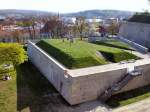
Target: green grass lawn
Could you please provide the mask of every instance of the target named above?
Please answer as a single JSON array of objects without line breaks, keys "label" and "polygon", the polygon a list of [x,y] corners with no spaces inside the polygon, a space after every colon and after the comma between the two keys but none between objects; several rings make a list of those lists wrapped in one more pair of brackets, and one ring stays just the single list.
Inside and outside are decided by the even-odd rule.
[{"label": "green grass lawn", "polygon": [[3,112],[9,112],[13,111],[11,112],[16,112],[17,103],[15,102],[17,102],[16,95],[16,84],[15,77],[16,79],[15,75],[15,71],[13,74],[12,72],[12,77],[15,79],[7,82],[3,81],[0,80],[0,111]]},{"label": "green grass lawn", "polygon": [[[17,68],[17,72],[12,73],[12,80],[8,81],[1,81],[0,79],[0,112],[49,112],[57,112],[64,109],[64,111],[66,110],[71,111],[76,109],[76,106],[71,106],[66,103],[64,99],[60,96],[57,97],[55,96],[43,98],[44,95],[47,94],[51,93],[58,94],[58,93],[45,77],[43,77],[36,67],[29,62],[26,62]],[[116,95],[114,96],[109,100],[108,100],[107,104],[113,107],[116,107],[125,105],[139,101],[146,98],[150,97],[150,85],[145,87],[134,90]]]},{"label": "green grass lawn", "polygon": [[97,52],[101,52],[107,54],[105,53],[110,54],[112,62],[117,62],[130,59],[138,59],[136,56],[123,50],[124,49],[130,49],[130,47],[126,44],[123,43],[116,40],[107,41],[99,43],[88,43],[87,41],[83,41],[77,40],[73,43],[71,45],[70,42],[66,40],[64,42],[60,39],[53,39],[49,40],[43,40],[37,43],[38,46],[40,47],[57,60],[65,66],[70,69],[81,68],[93,66],[102,65],[109,63],[110,60],[108,60],[104,58],[99,55],[97,55]]},{"label": "green grass lawn", "polygon": [[13,80],[5,81],[0,80],[0,112],[18,112],[16,111],[23,112],[36,112],[36,110],[39,106],[40,104],[39,98],[45,94],[48,93],[58,93],[45,77],[41,76],[43,75],[30,63],[28,62],[21,65],[17,68],[17,72],[15,72],[11,73],[12,79]]}]

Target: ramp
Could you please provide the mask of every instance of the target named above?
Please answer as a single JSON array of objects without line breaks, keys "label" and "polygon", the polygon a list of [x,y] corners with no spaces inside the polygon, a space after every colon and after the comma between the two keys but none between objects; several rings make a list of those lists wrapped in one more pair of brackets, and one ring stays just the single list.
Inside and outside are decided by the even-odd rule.
[{"label": "ramp", "polygon": [[101,101],[105,102],[105,101],[111,97],[114,93],[119,91],[126,85],[134,78],[138,76],[141,76],[142,74],[142,70],[140,69],[136,69],[128,73],[116,83],[106,90],[105,91],[102,95],[103,96],[100,96]]}]

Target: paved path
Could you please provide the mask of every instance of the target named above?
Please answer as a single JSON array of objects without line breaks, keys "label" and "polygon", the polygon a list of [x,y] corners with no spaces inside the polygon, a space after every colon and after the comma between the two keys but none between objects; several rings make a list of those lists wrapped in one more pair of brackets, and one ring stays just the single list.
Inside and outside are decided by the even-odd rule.
[{"label": "paved path", "polygon": [[[147,99],[134,103],[121,107],[113,109],[111,109],[108,107],[104,105],[100,105],[91,110],[85,112],[150,112],[150,98],[147,98]],[[81,112],[80,110],[79,112]],[[86,105],[87,107],[87,104]]]},{"label": "paved path", "polygon": [[108,106],[103,104],[98,101],[95,101],[87,103],[80,104],[80,105],[74,108],[73,112],[150,112],[150,98],[147,98],[147,99],[134,103],[121,107],[113,109],[109,108]]},{"label": "paved path", "polygon": [[137,51],[124,50],[135,55],[141,58],[145,59],[146,58],[150,58],[150,54],[144,54]]},{"label": "paved path", "polygon": [[150,98],[148,98],[146,99],[135,103],[125,106],[112,110],[112,112],[150,112]]}]

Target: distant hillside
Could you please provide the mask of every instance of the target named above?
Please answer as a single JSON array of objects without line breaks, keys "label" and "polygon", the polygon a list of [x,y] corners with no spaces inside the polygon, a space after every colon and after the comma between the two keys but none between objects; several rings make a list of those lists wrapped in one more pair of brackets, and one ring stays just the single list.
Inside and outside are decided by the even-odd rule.
[{"label": "distant hillside", "polygon": [[111,10],[86,10],[88,11],[83,11],[75,13],[71,13],[65,14],[65,16],[70,17],[83,16],[87,18],[95,17],[106,18],[115,17],[122,18],[120,17],[125,18],[129,18],[130,17],[135,13],[133,12],[125,11]]},{"label": "distant hillside", "polygon": [[[61,14],[61,16],[68,17],[70,17],[83,16],[87,18],[97,17],[104,18],[117,17],[121,18],[119,17],[126,18],[130,17],[135,13],[133,12],[124,11],[110,10],[86,10],[88,11],[83,11],[75,13]],[[10,10],[0,10],[0,16],[3,16],[7,17],[5,16],[18,17],[28,17],[33,16],[37,17],[42,16],[49,16],[57,14],[58,13],[50,12],[43,11],[27,10],[16,10],[12,9],[14,10],[8,9]]]},{"label": "distant hillside", "polygon": [[9,16],[14,17],[28,17],[33,16],[37,17],[42,16],[48,16],[56,14],[54,13],[43,11],[29,10],[18,10],[12,9],[14,10],[8,9],[10,10],[0,10],[0,16],[5,16],[5,17]]}]

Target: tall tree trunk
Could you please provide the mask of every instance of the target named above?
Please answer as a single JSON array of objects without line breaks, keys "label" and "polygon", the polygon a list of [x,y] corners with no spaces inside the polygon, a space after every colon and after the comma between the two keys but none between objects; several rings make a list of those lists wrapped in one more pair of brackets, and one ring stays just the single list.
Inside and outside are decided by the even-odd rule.
[{"label": "tall tree trunk", "polygon": [[36,26],[32,25],[33,33],[33,37],[35,40],[35,34],[36,36],[35,31],[35,27]]},{"label": "tall tree trunk", "polygon": [[28,30],[30,38],[33,39],[32,34],[30,27],[28,27]]}]

